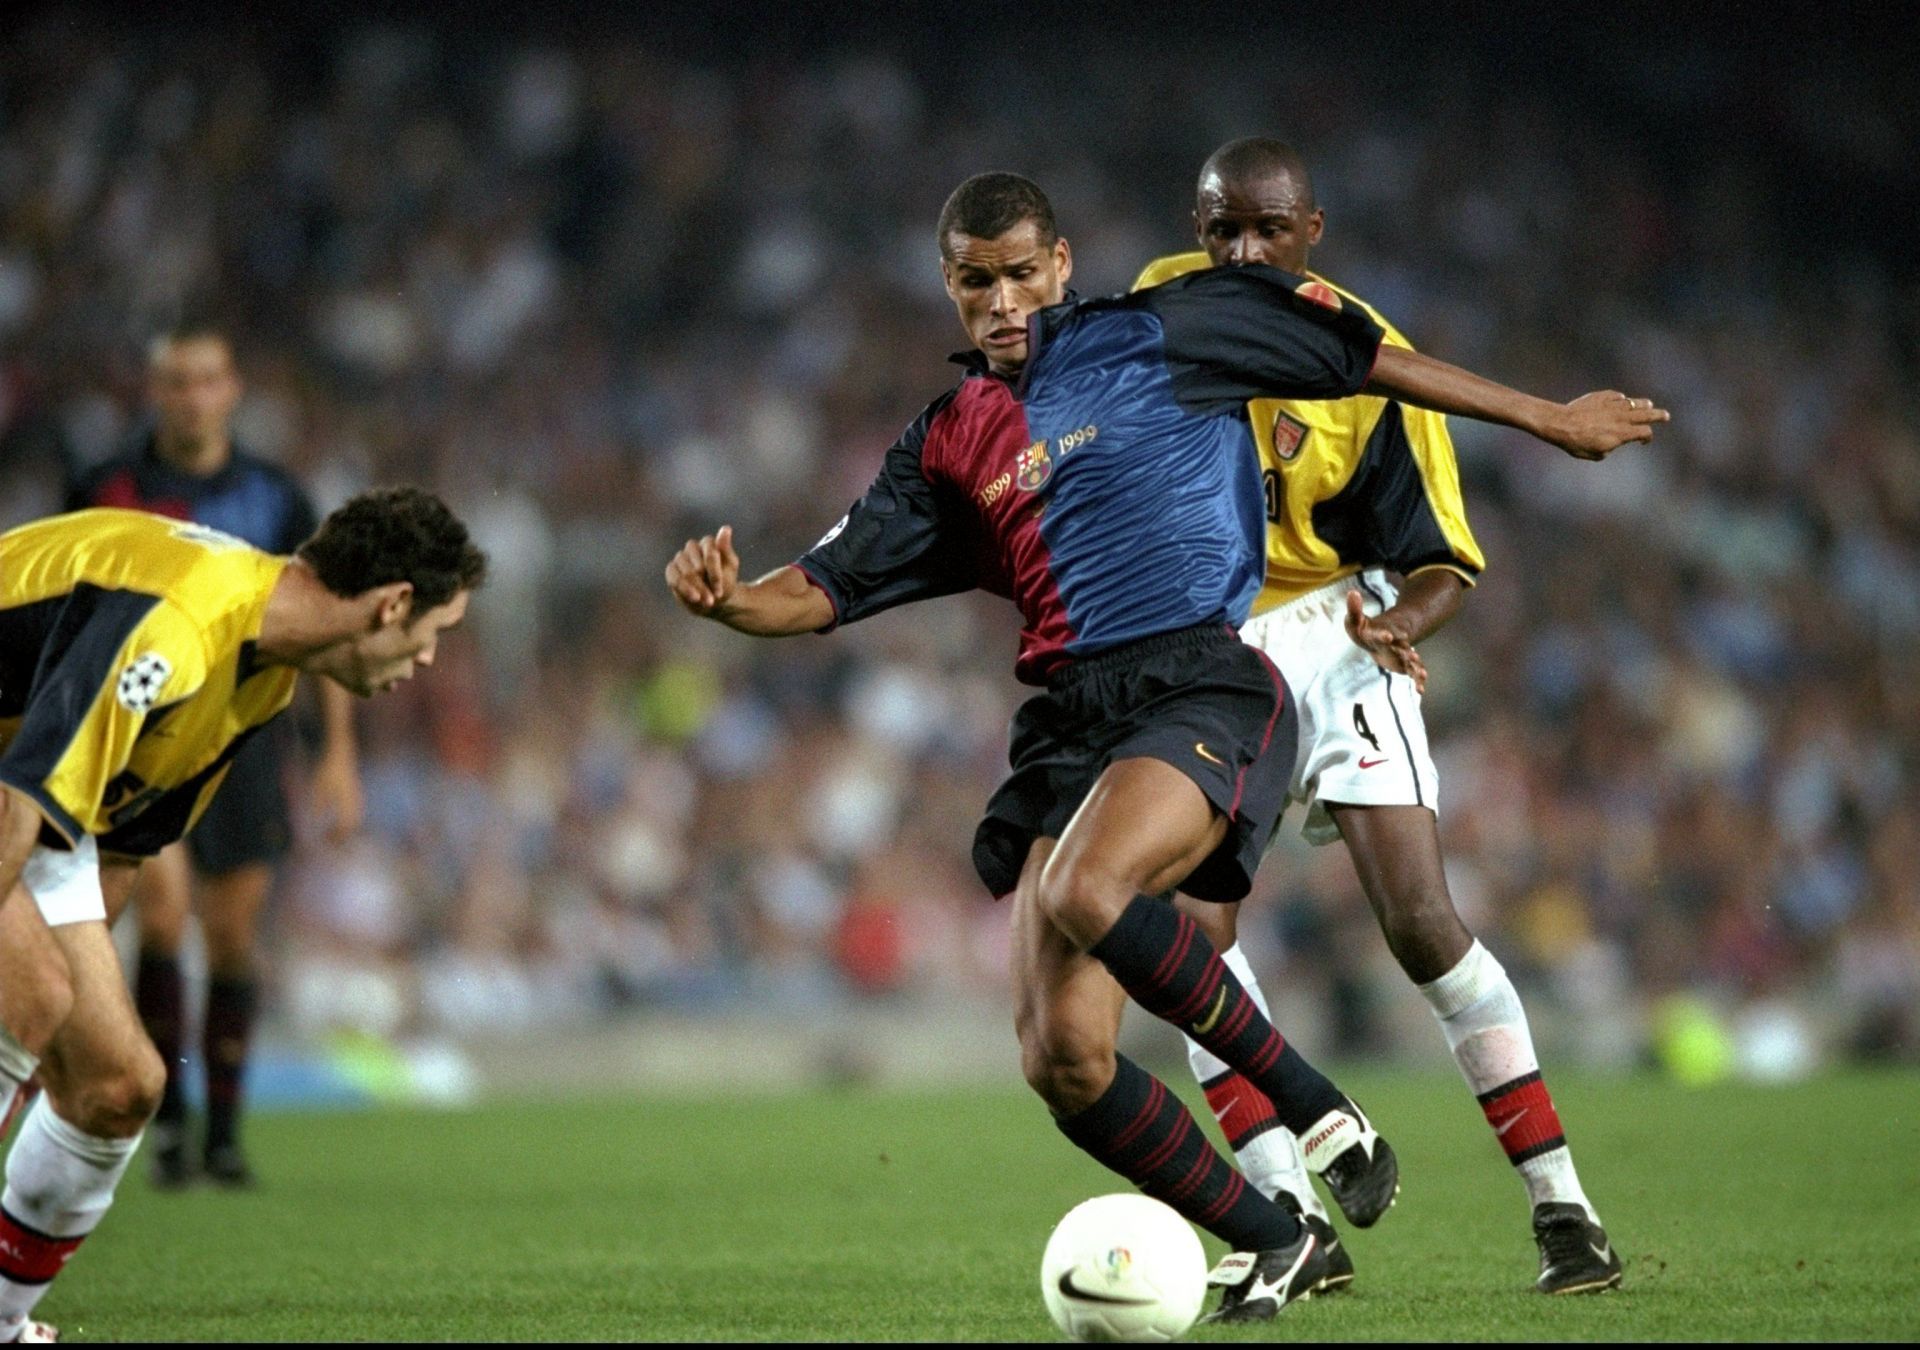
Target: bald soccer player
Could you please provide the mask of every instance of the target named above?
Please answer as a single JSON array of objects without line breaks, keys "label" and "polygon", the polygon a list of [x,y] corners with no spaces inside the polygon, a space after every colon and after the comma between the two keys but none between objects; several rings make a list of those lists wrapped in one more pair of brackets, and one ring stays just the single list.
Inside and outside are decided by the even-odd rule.
[{"label": "bald soccer player", "polygon": [[[1254,399],[1246,410],[1261,457],[1267,521],[1265,582],[1241,637],[1273,657],[1299,700],[1299,751],[1289,795],[1306,808],[1303,834],[1316,845],[1343,839],[1391,951],[1433,1010],[1450,1049],[1497,1140],[1526,1186],[1541,1263],[1535,1287],[1552,1295],[1618,1288],[1622,1264],[1580,1182],[1514,986],[1496,958],[1463,926],[1447,890],[1437,829],[1438,782],[1419,708],[1427,674],[1415,648],[1456,614],[1484,563],[1468,525],[1446,420],[1436,412],[1365,394],[1342,400]],[[1221,146],[1201,169],[1193,218],[1200,251],[1156,260],[1135,283],[1146,288],[1210,267],[1269,265],[1302,275],[1375,318],[1390,346],[1410,345],[1373,307],[1309,271],[1309,256],[1326,227],[1307,168],[1291,146],[1252,137]],[[1190,1038],[1188,1059],[1243,1170],[1258,1188],[1305,1213],[1333,1251],[1336,1289],[1353,1279],[1353,1266],[1309,1180],[1298,1141],[1260,1090]],[[1237,943],[1237,906],[1185,901],[1181,902],[1257,998],[1258,982]]]}]

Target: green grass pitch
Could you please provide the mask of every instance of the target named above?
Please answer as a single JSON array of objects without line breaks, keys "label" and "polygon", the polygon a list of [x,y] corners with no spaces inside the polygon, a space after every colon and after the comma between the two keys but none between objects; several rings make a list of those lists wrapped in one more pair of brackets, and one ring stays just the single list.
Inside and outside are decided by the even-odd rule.
[{"label": "green grass pitch", "polygon": [[[75,1260],[41,1308],[72,1339],[1057,1339],[1037,1294],[1038,1259],[1052,1223],[1081,1198],[1125,1187],[1061,1139],[1025,1089],[505,1104],[468,1112],[260,1117],[250,1138],[265,1184],[256,1194],[152,1194],[138,1167],[104,1227]],[[1194,1335],[1193,1340],[1920,1338],[1920,1078],[1849,1074],[1790,1089],[1729,1086],[1689,1091],[1650,1079],[1605,1080],[1559,1075],[1552,1082],[1587,1183],[1628,1263],[1623,1293],[1552,1301],[1529,1291],[1536,1264],[1522,1192],[1457,1079],[1357,1071],[1341,1075],[1394,1142],[1404,1167],[1401,1201],[1374,1231],[1348,1234],[1360,1273],[1352,1293],[1295,1306],[1266,1329]]]}]

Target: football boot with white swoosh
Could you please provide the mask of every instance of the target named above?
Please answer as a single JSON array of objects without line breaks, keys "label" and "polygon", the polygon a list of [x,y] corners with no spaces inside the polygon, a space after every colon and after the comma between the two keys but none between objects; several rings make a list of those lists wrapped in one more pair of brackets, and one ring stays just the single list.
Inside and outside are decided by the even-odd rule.
[{"label": "football boot with white swoosh", "polygon": [[1623,1266],[1604,1229],[1590,1219],[1582,1205],[1570,1203],[1543,1203],[1534,1208],[1532,1225],[1541,1256],[1541,1271],[1535,1286],[1541,1293],[1557,1295],[1604,1292],[1620,1287],[1623,1277]]}]

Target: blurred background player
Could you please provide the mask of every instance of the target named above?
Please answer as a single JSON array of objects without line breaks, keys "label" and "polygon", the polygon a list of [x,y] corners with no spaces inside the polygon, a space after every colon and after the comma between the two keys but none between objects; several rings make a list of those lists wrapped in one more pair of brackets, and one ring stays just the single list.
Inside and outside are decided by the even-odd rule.
[{"label": "blurred background player", "polygon": [[[1454,616],[1484,563],[1465,516],[1452,446],[1442,415],[1365,394],[1340,401],[1253,400],[1247,407],[1262,458],[1268,519],[1266,584],[1241,635],[1273,656],[1300,702],[1300,746],[1291,795],[1308,808],[1302,832],[1316,845],[1343,839],[1393,955],[1431,1006],[1464,1077],[1528,1191],[1542,1264],[1536,1287],[1554,1295],[1617,1288],[1622,1266],[1580,1184],[1515,988],[1500,964],[1464,927],[1446,887],[1437,828],[1437,779],[1420,710],[1426,674],[1414,647]],[[1200,268],[1261,263],[1304,275],[1325,226],[1307,169],[1294,149],[1277,140],[1249,137],[1218,148],[1199,174],[1193,223],[1204,251],[1158,259],[1142,272],[1135,287],[1155,285]],[[1264,1193],[1290,1198],[1335,1247],[1346,1283],[1353,1268],[1310,1184],[1297,1141],[1258,1090],[1189,1038],[1188,1059],[1244,1171]],[[1238,906],[1183,902],[1182,907],[1206,930],[1252,995],[1265,1000],[1237,938]],[[1370,305],[1332,286],[1374,317],[1391,345],[1410,345]],[[1388,568],[1404,578],[1398,592],[1386,578]]]},{"label": "blurred background player", "polygon": [[[199,1174],[220,1185],[247,1186],[255,1179],[241,1148],[240,1121],[246,1064],[257,1005],[255,954],[259,916],[293,838],[285,781],[296,730],[282,721],[248,741],[191,837],[164,850],[142,869],[134,900],[140,938],[135,998],[144,1024],[168,1067],[167,1085],[151,1131],[153,1182],[164,1189],[185,1185]],[[102,506],[135,508],[208,525],[271,554],[288,555],[312,534],[318,519],[307,493],[288,473],[235,444],[231,423],[243,391],[230,338],[219,327],[186,323],[156,337],[148,351],[147,384],[153,420],[134,446],[88,472],[70,491],[68,509]],[[330,840],[341,843],[358,825],[362,808],[351,698],[333,682],[320,681],[318,693],[325,736],[309,786],[308,808],[325,820]],[[207,1127],[197,1156],[190,1146],[185,1070],[187,1017],[180,954],[190,909],[198,913],[208,972],[201,1040]]]},{"label": "blurred background player", "polygon": [[293,558],[269,555],[206,527],[127,510],[98,510],[47,518],[0,535],[0,882],[0,1014],[12,1037],[0,1043],[0,1109],[37,1067],[44,1088],[10,1147],[0,1208],[0,1341],[55,1336],[29,1317],[49,1285],[105,1214],[161,1095],[167,1072],[135,1014],[109,933],[143,860],[193,829],[239,749],[289,704],[300,672],[324,677],[363,697],[391,689],[434,661],[441,632],[460,622],[487,566],[461,521],[431,494],[404,488],[365,492],[334,512]]}]

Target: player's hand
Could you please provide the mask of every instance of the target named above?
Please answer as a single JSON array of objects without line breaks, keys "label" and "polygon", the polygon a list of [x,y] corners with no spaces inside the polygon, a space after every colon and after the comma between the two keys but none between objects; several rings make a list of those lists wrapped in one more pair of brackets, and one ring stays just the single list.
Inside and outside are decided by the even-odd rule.
[{"label": "player's hand", "polygon": [[740,560],[732,545],[732,527],[726,524],[714,534],[687,542],[668,564],[665,575],[668,588],[689,612],[702,617],[720,617],[739,584]]},{"label": "player's hand", "polygon": [[321,819],[326,820],[325,833],[330,843],[337,845],[343,844],[357,832],[364,818],[365,800],[357,764],[350,754],[330,753],[323,756],[315,768],[311,785],[313,807]]},{"label": "player's hand", "polygon": [[1656,407],[1650,399],[1633,397],[1617,391],[1608,390],[1590,393],[1561,406],[1562,415],[1544,437],[1574,457],[1597,462],[1625,443],[1652,441],[1655,425],[1671,420],[1669,411]]},{"label": "player's hand", "polygon": [[1405,675],[1413,680],[1417,692],[1423,694],[1427,683],[1427,672],[1423,662],[1406,636],[1395,627],[1388,615],[1370,616],[1365,613],[1363,600],[1359,590],[1347,593],[1346,629],[1352,641],[1366,651],[1380,667],[1388,671]]}]

